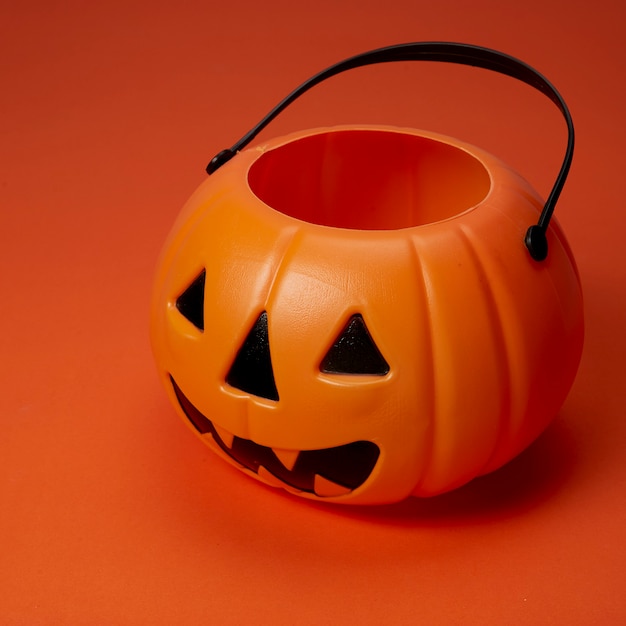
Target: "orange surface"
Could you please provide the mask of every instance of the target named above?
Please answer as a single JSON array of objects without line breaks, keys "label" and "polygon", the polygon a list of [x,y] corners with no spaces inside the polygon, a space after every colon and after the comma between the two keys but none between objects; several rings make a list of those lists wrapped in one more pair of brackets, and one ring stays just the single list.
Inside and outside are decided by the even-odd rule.
[{"label": "orange surface", "polygon": [[[621,3],[456,1],[320,2],[211,3],[35,2],[0,7],[0,290],[0,381],[0,498],[0,622],[4,624],[238,624],[242,623],[619,624],[626,622],[626,481],[625,442],[626,265],[622,235],[626,222],[622,198],[626,56]],[[216,151],[231,144],[292,87],[319,69],[362,50],[405,40],[454,39],[499,48],[532,64],[552,79],[568,101],[577,127],[577,152],[557,214],[577,259],[586,300],[586,341],[579,375],[561,414],[536,444],[504,468],[449,495],[380,508],[340,508],[305,502],[251,480],[201,446],[174,414],[157,377],[148,342],[149,297],[156,257],[179,208],[203,178],[203,167]],[[546,194],[564,149],[565,131],[555,107],[526,86],[473,68],[402,64],[358,70],[319,87],[264,133],[267,138],[300,128],[343,123],[389,123],[446,133],[489,150],[524,174],[541,193]]]}]

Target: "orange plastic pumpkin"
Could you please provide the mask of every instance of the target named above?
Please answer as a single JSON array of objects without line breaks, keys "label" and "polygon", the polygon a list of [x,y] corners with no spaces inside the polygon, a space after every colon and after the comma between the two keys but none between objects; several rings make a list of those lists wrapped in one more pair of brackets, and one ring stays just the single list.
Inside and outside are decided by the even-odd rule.
[{"label": "orange plastic pumpkin", "polygon": [[529,227],[543,214],[544,204],[526,182],[492,155],[453,139],[410,129],[347,126],[301,132],[245,150],[214,172],[192,196],[172,231],[161,258],[155,284],[151,325],[153,350],[170,398],[185,420],[215,452],[250,475],[304,497],[351,503],[380,503],[444,492],[503,465],[533,441],[557,413],[573,382],[582,349],[583,327],[581,289],[570,249],[554,219],[543,231],[545,240],[536,260],[523,243]]}]

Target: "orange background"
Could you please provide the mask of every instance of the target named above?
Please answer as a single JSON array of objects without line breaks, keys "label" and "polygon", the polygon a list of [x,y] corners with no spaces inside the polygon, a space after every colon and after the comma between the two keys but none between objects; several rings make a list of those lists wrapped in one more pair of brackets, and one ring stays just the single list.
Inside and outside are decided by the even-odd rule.
[{"label": "orange background", "polygon": [[[242,2],[62,2],[3,3],[0,12],[0,420],[0,622],[4,624],[239,624],[243,622],[317,624],[626,624],[626,472],[625,297],[624,208],[625,13],[621,2],[462,0],[342,0]],[[533,446],[503,469],[446,496],[379,508],[342,508],[309,503],[258,484],[214,456],[176,417],[156,377],[147,336],[149,297],[156,256],[180,207],[200,181],[208,158],[237,139],[278,100],[308,76],[342,58],[377,46],[416,40],[456,40],[498,48],[530,63],[552,79],[568,101],[578,130],[574,167],[556,212],[578,260],[586,301],[586,343],[578,379],[557,420]],[[265,136],[334,123],[388,123],[445,133],[486,148],[520,171],[546,196],[564,150],[565,129],[553,104],[526,86],[482,70],[433,64],[400,64],[353,71],[318,87],[264,132]]]}]

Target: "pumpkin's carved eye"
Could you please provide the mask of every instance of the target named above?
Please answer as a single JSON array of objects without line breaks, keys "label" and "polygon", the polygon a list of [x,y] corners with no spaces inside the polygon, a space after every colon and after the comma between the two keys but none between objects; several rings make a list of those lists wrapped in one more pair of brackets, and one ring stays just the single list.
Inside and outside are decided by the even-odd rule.
[{"label": "pumpkin's carved eye", "polygon": [[324,373],[337,374],[360,374],[385,376],[389,371],[389,366],[371,337],[364,320],[361,314],[355,314],[350,319],[325,356],[320,366],[320,370]]},{"label": "pumpkin's carved eye", "polygon": [[226,378],[226,382],[231,386],[251,394],[271,400],[278,401],[279,397],[274,378],[269,343],[267,313],[262,312],[247,336],[234,361]]},{"label": "pumpkin's carved eye", "polygon": [[202,331],[204,330],[204,299],[206,270],[204,268],[201,272],[176,300],[176,306],[180,313],[197,328]]}]

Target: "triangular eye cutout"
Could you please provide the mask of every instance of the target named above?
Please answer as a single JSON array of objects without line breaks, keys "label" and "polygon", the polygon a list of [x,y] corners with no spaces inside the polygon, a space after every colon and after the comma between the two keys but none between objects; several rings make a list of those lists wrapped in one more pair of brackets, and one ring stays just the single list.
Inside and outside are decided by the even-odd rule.
[{"label": "triangular eye cutout", "polygon": [[206,272],[204,268],[202,271],[176,300],[176,306],[180,313],[202,332],[204,329],[204,303],[205,281]]},{"label": "triangular eye cutout", "polygon": [[350,319],[325,356],[320,366],[320,370],[325,373],[336,374],[386,375],[389,371],[389,366],[374,342],[360,314],[355,314]]},{"label": "triangular eye cutout", "polygon": [[269,344],[267,312],[262,312],[246,338],[235,359],[226,378],[228,384],[242,391],[271,400],[278,401],[279,397],[274,378]]}]

